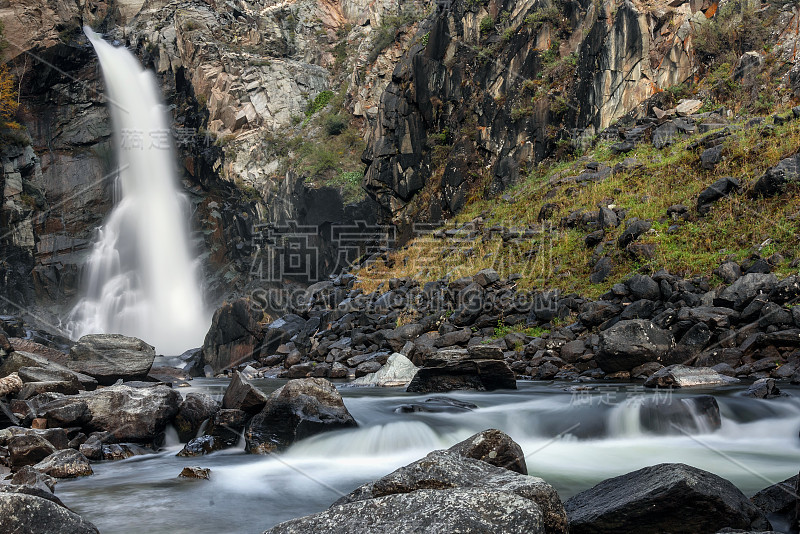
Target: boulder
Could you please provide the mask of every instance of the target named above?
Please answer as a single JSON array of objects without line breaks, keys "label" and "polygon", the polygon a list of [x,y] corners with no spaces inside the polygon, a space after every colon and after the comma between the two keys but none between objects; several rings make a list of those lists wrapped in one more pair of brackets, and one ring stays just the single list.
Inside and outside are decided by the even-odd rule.
[{"label": "boulder", "polygon": [[117,441],[146,442],[153,442],[172,420],[178,411],[181,398],[178,392],[164,385],[145,388],[136,388],[123,385],[118,385],[101,389],[94,392],[81,394],[76,402],[85,402],[92,417],[86,426],[91,430],[106,431],[111,433]]},{"label": "boulder", "polygon": [[674,342],[669,332],[661,329],[648,320],[635,319],[622,321],[600,333],[600,345],[599,350],[595,358],[599,366],[607,373],[622,371],[629,371],[635,367],[651,362],[657,362],[663,364],[669,363],[669,352]]},{"label": "boulder", "polygon": [[262,411],[253,417],[245,430],[246,450],[252,453],[267,453],[286,448],[296,441],[322,432],[359,426],[345,406],[340,394],[330,382],[322,378],[294,379],[272,393]]},{"label": "boulder", "polygon": [[762,513],[730,482],[714,474],[683,464],[659,464],[606,480],[566,501],[565,506],[570,522],[570,534],[615,534],[621,532],[687,534],[717,531],[725,527],[769,530],[771,526]]},{"label": "boulder", "polygon": [[231,302],[226,302],[214,312],[211,325],[203,343],[201,368],[208,364],[211,368],[213,374],[219,373],[226,369],[233,367],[245,361],[253,359],[258,351],[263,337],[259,323],[263,316],[263,311],[253,304],[249,299],[242,298]]},{"label": "boulder", "polygon": [[91,412],[86,401],[78,397],[64,397],[55,399],[40,406],[37,410],[39,416],[45,418],[49,427],[61,427],[82,426],[91,420]]},{"label": "boulder", "polygon": [[407,357],[399,353],[393,353],[379,370],[356,379],[350,384],[362,386],[384,387],[407,386],[415,375],[418,369]]},{"label": "boulder", "polygon": [[697,209],[700,214],[707,214],[710,210],[713,203],[740,190],[741,184],[737,179],[730,177],[723,177],[716,181],[710,186],[701,192],[698,197],[697,204]]},{"label": "boulder", "polygon": [[769,294],[777,283],[777,279],[774,274],[750,273],[744,275],[722,291],[714,302],[715,306],[720,306],[731,307],[737,310],[742,310],[757,296],[761,294]]},{"label": "boulder", "polygon": [[235,372],[231,381],[226,389],[222,402],[223,409],[238,409],[243,411],[252,415],[258,413],[265,406],[268,396],[256,388],[239,372]]},{"label": "boulder", "polygon": [[516,380],[514,372],[509,368],[505,361],[499,360],[476,360],[464,358],[458,358],[451,361],[434,361],[419,369],[407,388],[408,392],[424,393],[471,389],[471,390],[488,391],[499,389],[516,389]]},{"label": "boulder", "polygon": [[214,436],[208,435],[203,435],[192,439],[184,446],[182,450],[177,453],[177,456],[182,457],[190,457],[199,456],[211,453],[222,448],[218,443]]},{"label": "boulder", "polygon": [[219,403],[213,399],[210,395],[202,393],[189,393],[184,398],[180,405],[176,416],[173,423],[182,442],[187,442],[196,436],[204,421],[212,417],[220,408]]},{"label": "boulder", "polygon": [[[542,524],[536,532],[563,533],[567,532],[567,519],[563,506],[555,489],[540,478],[521,474],[449,451],[438,450],[375,481],[363,485],[334,503],[332,510],[338,506],[384,498],[391,495],[416,494],[422,491],[431,490],[435,492],[448,493],[460,489],[475,489],[486,495],[509,493],[527,499],[529,508],[541,513]],[[504,528],[502,515],[495,527]],[[486,532],[496,532],[490,529]]]},{"label": "boulder", "polygon": [[618,245],[621,250],[625,248],[639,238],[640,236],[649,231],[652,225],[649,221],[635,219],[630,222],[618,239]]},{"label": "boulder", "polygon": [[763,399],[770,399],[783,396],[787,396],[787,394],[782,392],[777,386],[774,379],[770,378],[761,378],[754,382],[743,395],[749,397]]},{"label": "boulder", "polygon": [[795,520],[798,504],[797,490],[798,488],[798,475],[795,475],[760,491],[751,497],[751,501],[765,514],[774,514],[788,524]]},{"label": "boulder", "polygon": [[93,471],[88,459],[81,453],[73,449],[65,449],[54,453],[48,456],[38,463],[33,466],[33,468],[47,475],[57,478],[73,478],[92,475]]},{"label": "boulder", "polygon": [[32,534],[99,534],[97,528],[93,525],[57,502],[38,496],[20,493],[0,492],[0,531],[9,533]]},{"label": "boulder", "polygon": [[15,473],[11,479],[11,484],[22,486],[34,487],[46,491],[53,492],[57,483],[56,479],[37,470],[31,466],[24,466]]},{"label": "boulder", "polygon": [[306,324],[306,320],[299,316],[294,314],[287,314],[269,324],[266,329],[264,336],[262,348],[262,353],[266,354],[270,354],[276,351],[281,344],[289,342],[294,336],[304,330]]},{"label": "boulder", "polygon": [[250,417],[247,413],[240,410],[232,409],[221,409],[212,417],[206,430],[206,434],[214,438],[214,446],[219,449],[238,446],[240,442],[246,425]]},{"label": "boulder", "polygon": [[496,534],[545,534],[545,529],[541,511],[529,500],[514,493],[480,488],[457,488],[446,491],[423,489],[409,493],[395,494],[342,505],[336,505],[320,513],[284,522],[268,530],[263,534],[339,534],[343,532],[356,532],[360,534],[411,533],[424,534],[466,532],[482,532]]},{"label": "boulder", "polygon": [[753,196],[769,197],[782,194],[788,185],[800,182],[800,153],[784,159],[774,166],[768,169],[762,177],[753,186]]},{"label": "boulder", "polygon": [[152,366],[155,356],[155,349],[140,339],[116,334],[94,334],[81,337],[70,350],[67,367],[76,372],[88,375],[96,379],[100,385],[112,385],[120,379],[124,381],[133,380],[145,380]]},{"label": "boulder", "polygon": [[503,432],[495,429],[490,429],[478,433],[453,446],[448,450],[464,457],[480,460],[495,466],[504,468],[524,475],[528,474],[524,453],[519,445]]},{"label": "boulder", "polygon": [[661,369],[650,376],[645,382],[645,387],[659,387],[663,388],[680,387],[715,386],[736,383],[740,380],[719,373],[711,368],[705,367],[691,367],[679,364],[675,364]]},{"label": "boulder", "polygon": [[57,451],[56,447],[43,437],[34,433],[28,433],[14,436],[7,444],[9,460],[12,467],[20,467],[28,465],[34,465]]},{"label": "boulder", "polygon": [[127,459],[136,456],[150,454],[154,451],[145,448],[133,443],[117,443],[117,444],[102,445],[102,460],[107,460],[111,461]]},{"label": "boulder", "polygon": [[636,299],[644,299],[654,301],[660,300],[661,295],[659,284],[650,277],[646,275],[641,275],[637,274],[630,278],[626,283],[632,296]]}]

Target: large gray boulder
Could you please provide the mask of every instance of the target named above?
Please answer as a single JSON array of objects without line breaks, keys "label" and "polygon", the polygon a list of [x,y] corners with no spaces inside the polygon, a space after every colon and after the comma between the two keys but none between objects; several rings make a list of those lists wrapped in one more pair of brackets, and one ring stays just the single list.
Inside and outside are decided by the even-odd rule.
[{"label": "large gray boulder", "polygon": [[332,383],[322,378],[305,378],[290,381],[269,396],[263,409],[248,424],[245,432],[246,448],[251,453],[267,453],[284,449],[298,440],[323,432],[358,426],[356,422],[345,406],[341,396]]},{"label": "large gray boulder", "polygon": [[72,413],[77,414],[79,418],[75,422],[82,421],[85,429],[92,431],[109,431],[117,442],[150,443],[158,437],[177,414],[181,400],[180,393],[166,386],[160,385],[151,387],[137,388],[124,385],[117,385],[90,392],[84,392],[77,396],[57,399],[45,405],[41,409],[44,417],[49,419],[57,417],[66,418],[65,414]]},{"label": "large gray boulder", "polygon": [[91,523],[85,520],[56,501],[39,496],[22,493],[0,492],[0,532],[11,534],[99,534],[97,528]]},{"label": "large gray boulder", "polygon": [[116,334],[95,334],[82,337],[70,350],[67,366],[71,370],[88,375],[96,379],[100,385],[112,385],[120,379],[124,381],[145,380],[151,368],[155,357],[155,349],[140,339]]},{"label": "large gray boulder", "polygon": [[667,366],[669,362],[669,353],[675,343],[670,333],[656,326],[648,320],[634,319],[619,322],[610,328],[600,333],[600,349],[596,357],[597,364],[607,373],[622,371],[629,371],[634,368],[649,362],[657,362]]},{"label": "large gray boulder", "polygon": [[592,488],[578,494],[566,501],[565,506],[570,523],[570,534],[615,534],[623,532],[635,532],[639,534],[695,534],[703,532],[716,532],[725,527],[759,530],[767,530],[772,527],[762,513],[730,482],[716,475],[684,464],[659,464],[606,480]]},{"label": "large gray boulder", "polygon": [[88,460],[82,453],[72,449],[66,449],[55,452],[33,466],[34,469],[55,478],[73,478],[92,475],[93,471]]},{"label": "large gray boulder", "polygon": [[231,381],[226,389],[222,402],[223,409],[239,409],[252,415],[258,413],[263,408],[267,401],[267,395],[256,388],[239,372],[235,372]]},{"label": "large gray boulder", "polygon": [[480,488],[457,488],[446,491],[427,489],[401,494],[396,494],[332,507],[320,513],[284,522],[268,530],[264,534],[339,534],[345,532],[352,534],[435,534],[447,533],[542,534],[546,533],[541,511],[529,500],[514,493]]},{"label": "large gray boulder", "polygon": [[270,534],[286,533],[299,534],[346,532],[369,533],[412,533],[467,532],[563,534],[567,532],[566,513],[555,489],[540,478],[525,475],[505,468],[524,469],[524,458],[518,445],[500,431],[488,430],[475,435],[447,450],[436,451],[375,481],[363,485],[336,502],[327,511],[283,523],[269,530]]}]

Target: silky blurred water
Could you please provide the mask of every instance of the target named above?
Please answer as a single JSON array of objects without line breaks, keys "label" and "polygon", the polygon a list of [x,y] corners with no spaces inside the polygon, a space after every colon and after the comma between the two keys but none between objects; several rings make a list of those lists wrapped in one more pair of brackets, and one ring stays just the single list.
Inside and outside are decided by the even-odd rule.
[{"label": "silky blurred water", "polygon": [[[433,450],[449,446],[481,430],[498,427],[522,445],[530,472],[554,485],[564,499],[607,478],[660,462],[682,462],[726,477],[748,495],[797,473],[800,462],[800,401],[795,397],[759,401],[741,396],[744,386],[713,390],[722,414],[722,427],[715,431],[693,430],[689,436],[676,429],[668,435],[653,433],[641,425],[639,413],[643,398],[658,402],[676,401],[712,391],[656,392],[628,384],[605,384],[596,391],[565,391],[571,384],[520,382],[518,391],[490,392],[455,392],[441,396],[476,404],[478,410],[456,413],[396,413],[399,406],[432,397],[405,393],[402,389],[340,388],[347,406],[361,427],[319,435],[298,443],[282,454],[269,457],[246,455],[241,450],[225,451],[198,458],[176,458],[179,445],[155,455],[95,465],[95,476],[58,483],[56,494],[71,508],[96,524],[102,533],[258,533],[283,520],[324,510],[343,493],[418,459]],[[211,468],[211,481],[177,479],[178,472],[187,464]],[[197,379],[187,391],[205,391],[220,397],[225,381]],[[279,380],[257,381],[260,388],[269,392],[282,384]]]}]

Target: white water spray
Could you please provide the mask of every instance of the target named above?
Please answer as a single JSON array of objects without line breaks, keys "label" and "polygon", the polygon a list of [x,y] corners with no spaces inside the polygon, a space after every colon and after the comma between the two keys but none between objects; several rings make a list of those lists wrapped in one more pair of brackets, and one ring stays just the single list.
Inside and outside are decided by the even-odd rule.
[{"label": "white water spray", "polygon": [[73,338],[92,333],[118,333],[138,337],[155,346],[160,354],[175,355],[201,344],[210,324],[210,316],[205,310],[195,265],[191,258],[185,198],[179,193],[174,172],[174,156],[167,122],[154,75],[143,69],[133,54],[123,47],[113,47],[87,27],[84,31],[94,47],[103,72],[114,129],[116,152],[119,161],[116,205],[102,228],[85,267],[85,296],[72,311],[66,328]]}]

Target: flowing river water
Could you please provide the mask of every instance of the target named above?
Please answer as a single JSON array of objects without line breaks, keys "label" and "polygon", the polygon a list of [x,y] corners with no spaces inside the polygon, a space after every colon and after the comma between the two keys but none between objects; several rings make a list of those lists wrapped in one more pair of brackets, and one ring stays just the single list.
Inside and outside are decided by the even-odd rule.
[{"label": "flowing river water", "polygon": [[[242,449],[229,450],[202,457],[182,458],[175,456],[181,446],[175,443],[156,454],[94,465],[94,476],[58,482],[56,493],[66,505],[97,525],[102,533],[258,533],[284,520],[320,511],[362,483],[376,479],[439,448],[445,448],[486,428],[503,429],[524,448],[529,472],[554,485],[563,500],[607,478],[661,462],[681,462],[716,473],[736,484],[747,496],[797,473],[800,466],[800,388],[785,388],[795,396],[766,401],[742,397],[743,386],[701,390],[653,391],[631,384],[604,384],[591,391],[569,391],[573,384],[518,381],[518,391],[459,392],[436,396],[477,405],[477,409],[445,413],[403,412],[399,407],[422,403],[434,395],[407,394],[402,388],[356,388],[339,385],[346,404],[360,428],[323,434],[301,441],[280,455],[264,456],[245,455]],[[713,393],[720,407],[722,426],[712,432],[703,413],[693,411],[677,426],[664,425],[658,416],[642,416],[643,404],[685,403],[686,398]],[[228,381],[196,378],[182,393],[205,392],[221,398]],[[181,468],[191,465],[211,468],[211,480],[178,479]],[[280,380],[262,380],[253,382],[267,393],[285,383]]]}]

